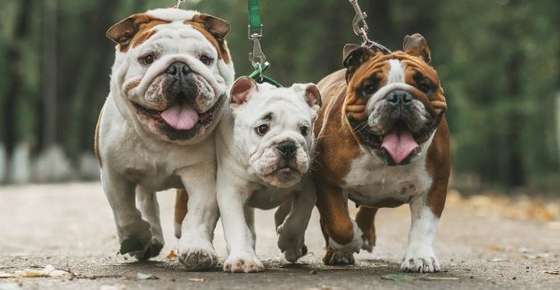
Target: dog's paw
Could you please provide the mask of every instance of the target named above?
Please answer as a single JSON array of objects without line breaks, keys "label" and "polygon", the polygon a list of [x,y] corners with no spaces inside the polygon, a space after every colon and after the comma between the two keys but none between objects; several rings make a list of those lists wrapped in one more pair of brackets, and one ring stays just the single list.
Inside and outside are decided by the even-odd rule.
[{"label": "dog's paw", "polygon": [[123,255],[127,254],[135,258],[140,261],[144,261],[154,257],[158,256],[162,249],[164,244],[162,240],[155,238],[147,239],[136,236],[131,236],[124,239],[121,243],[119,253]]},{"label": "dog's paw", "polygon": [[259,272],[264,271],[264,266],[262,263],[254,253],[247,253],[243,254],[232,254],[225,260],[223,268],[224,272],[239,273],[248,273]]},{"label": "dog's paw", "polygon": [[306,255],[308,252],[307,246],[303,245],[304,246],[298,247],[288,248],[284,250],[283,249],[284,256],[287,261],[291,263],[295,263],[298,259]]},{"label": "dog's paw", "polygon": [[432,249],[427,247],[422,247],[414,249],[409,249],[404,257],[400,267],[401,271],[410,272],[426,273],[439,272],[441,269],[438,261]]},{"label": "dog's paw", "polygon": [[291,263],[295,263],[299,258],[307,254],[307,248],[304,243],[304,235],[290,236],[279,227],[278,234],[279,232],[278,247],[284,255],[287,261]]},{"label": "dog's paw", "polygon": [[326,265],[333,266],[340,266],[353,265],[355,262],[355,260],[352,252],[342,252],[334,250],[330,248],[328,248],[326,254],[323,259],[323,263]]},{"label": "dog's paw", "polygon": [[364,246],[364,242],[363,233],[353,220],[353,240],[346,244],[340,244],[331,238],[330,237],[328,245],[334,250],[339,253],[342,253],[347,256],[346,254],[358,253]]},{"label": "dog's paw", "polygon": [[199,271],[208,270],[216,266],[218,262],[217,256],[212,246],[208,245],[202,246],[187,245],[181,246],[178,250],[178,260],[184,265],[187,270],[192,271]]}]

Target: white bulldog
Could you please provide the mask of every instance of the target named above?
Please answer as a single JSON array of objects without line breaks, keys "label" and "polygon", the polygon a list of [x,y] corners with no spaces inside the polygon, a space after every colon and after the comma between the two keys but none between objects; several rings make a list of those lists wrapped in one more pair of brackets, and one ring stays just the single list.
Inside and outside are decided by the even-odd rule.
[{"label": "white bulldog", "polygon": [[231,112],[226,114],[218,129],[217,137],[218,173],[217,185],[218,199],[229,255],[224,264],[224,272],[256,272],[265,269],[255,254],[254,208],[271,209],[280,206],[275,216],[276,228],[279,235],[278,245],[288,261],[294,262],[308,252],[304,242],[304,236],[316,198],[311,180],[307,175],[313,160],[314,136],[312,129],[320,104],[320,94],[315,84],[295,84],[289,88],[277,88],[268,84],[258,84],[248,77],[242,77],[236,81],[230,91],[231,103]]},{"label": "white bulldog", "polygon": [[[190,210],[182,229],[185,234],[178,244],[179,259],[188,269],[197,270],[210,268],[218,262],[212,243],[214,230],[219,214],[215,192],[216,166],[214,131],[227,105],[227,90],[234,80],[234,69],[225,39],[230,26],[222,19],[192,11],[171,8],[154,10],[130,16],[108,29],[107,36],[116,43],[116,57],[110,83],[110,93],[103,107],[96,131],[96,152],[100,163],[102,185],[113,211],[118,233],[121,254],[129,254],[142,261],[158,255],[164,243],[160,222],[158,203],[153,193],[171,188],[185,188],[189,194],[188,206]],[[139,211],[135,203],[135,196],[139,203]]]}]

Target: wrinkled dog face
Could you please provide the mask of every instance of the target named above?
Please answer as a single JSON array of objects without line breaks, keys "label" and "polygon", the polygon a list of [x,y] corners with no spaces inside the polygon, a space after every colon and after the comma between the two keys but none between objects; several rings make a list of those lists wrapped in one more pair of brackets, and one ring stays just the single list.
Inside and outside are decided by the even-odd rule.
[{"label": "wrinkled dog face", "polygon": [[390,165],[402,165],[413,161],[426,152],[441,116],[445,109],[445,98],[436,72],[429,64],[430,57],[426,42],[419,34],[405,38],[405,52],[396,52],[389,55],[377,54],[366,48],[356,48],[348,54],[345,62],[348,72],[350,96],[346,103],[346,110],[350,122],[356,133],[373,151]]},{"label": "wrinkled dog face", "polygon": [[224,38],[229,30],[229,25],[219,18],[190,11],[175,9],[162,9],[134,15],[114,25],[107,33],[108,37],[117,43],[117,55],[112,78],[112,89],[119,91],[122,98],[117,103],[121,112],[136,121],[142,129],[164,140],[179,143],[195,143],[206,136],[216,125],[221,115],[226,99],[226,91],[233,79],[233,68]]},{"label": "wrinkled dog face", "polygon": [[231,91],[231,104],[235,120],[234,133],[234,143],[248,162],[250,167],[250,174],[254,174],[269,185],[281,188],[286,188],[297,184],[308,171],[311,165],[314,140],[312,125],[319,109],[320,97],[317,87],[312,84],[295,84],[289,88],[277,88],[268,84],[257,84],[250,78],[240,78],[234,84]]}]

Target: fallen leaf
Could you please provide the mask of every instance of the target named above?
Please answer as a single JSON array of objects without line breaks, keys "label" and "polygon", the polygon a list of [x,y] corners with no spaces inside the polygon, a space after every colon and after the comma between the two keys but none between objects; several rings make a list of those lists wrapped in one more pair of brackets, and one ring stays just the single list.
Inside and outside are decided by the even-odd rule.
[{"label": "fallen leaf", "polygon": [[433,281],[452,281],[459,280],[459,278],[455,277],[448,277],[430,276],[425,276],[421,278],[422,280]]},{"label": "fallen leaf", "polygon": [[125,290],[126,288],[126,286],[121,284],[116,284],[118,285],[103,285],[98,289],[101,290]]},{"label": "fallen leaf", "polygon": [[157,280],[160,278],[152,274],[147,274],[139,272],[137,274],[137,279],[142,280]]},{"label": "fallen leaf", "polygon": [[177,255],[175,251],[176,250],[172,250],[167,254],[166,258],[171,261],[176,261],[177,257]]},{"label": "fallen leaf", "polygon": [[15,277],[15,275],[10,273],[4,272],[0,272],[0,279],[5,278],[11,278]]},{"label": "fallen leaf", "polygon": [[188,280],[192,282],[205,282],[205,279],[203,278],[189,278]]}]

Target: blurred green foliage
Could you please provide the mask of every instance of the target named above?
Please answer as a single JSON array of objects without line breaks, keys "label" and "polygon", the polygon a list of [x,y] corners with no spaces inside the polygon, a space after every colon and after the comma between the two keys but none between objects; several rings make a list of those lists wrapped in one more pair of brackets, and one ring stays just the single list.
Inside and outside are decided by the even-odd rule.
[{"label": "blurred green foliage", "polygon": [[[432,49],[433,65],[438,69],[445,88],[450,108],[448,116],[452,132],[456,182],[460,185],[462,176],[474,176],[486,184],[508,188],[556,183],[559,175],[559,155],[557,111],[557,101],[560,82],[560,2],[551,0],[529,1],[525,0],[417,1],[395,0],[361,0],[361,6],[368,12],[372,38],[393,49],[399,49],[404,35],[419,32],[426,36]],[[62,0],[4,0],[0,15],[0,54],[7,56],[0,59],[0,105],[3,111],[16,110],[15,119],[0,126],[0,140],[11,146],[23,140],[33,144],[37,153],[46,146],[42,125],[50,116],[41,109],[44,105],[43,97],[51,82],[56,82],[56,142],[63,145],[68,154],[74,158],[91,148],[92,136],[98,112],[108,91],[108,77],[112,60],[112,44],[104,38],[104,32],[111,24],[133,13],[151,8],[172,6],[174,1],[150,0],[108,0],[86,1]],[[330,72],[340,68],[342,47],[345,43],[358,41],[351,29],[353,11],[347,0],[284,0],[280,1],[262,0],[265,29],[264,50],[272,63],[271,74],[283,83],[317,81]],[[185,6],[225,18],[232,24],[232,31],[228,39],[238,75],[249,73],[246,9],[246,0],[205,0],[188,2]],[[20,38],[16,33],[22,8],[27,11],[29,21],[25,37]],[[56,79],[46,72],[53,63],[45,44],[55,41]],[[50,31],[44,26],[48,17],[56,17],[56,31]],[[12,95],[10,84],[20,77],[18,95]],[[7,140],[6,130],[9,126],[17,128],[15,135]],[[14,47],[22,54],[16,59],[10,58],[9,53]],[[9,98],[16,98],[15,106],[5,106]],[[48,4],[56,6],[56,13],[48,12]]]}]

